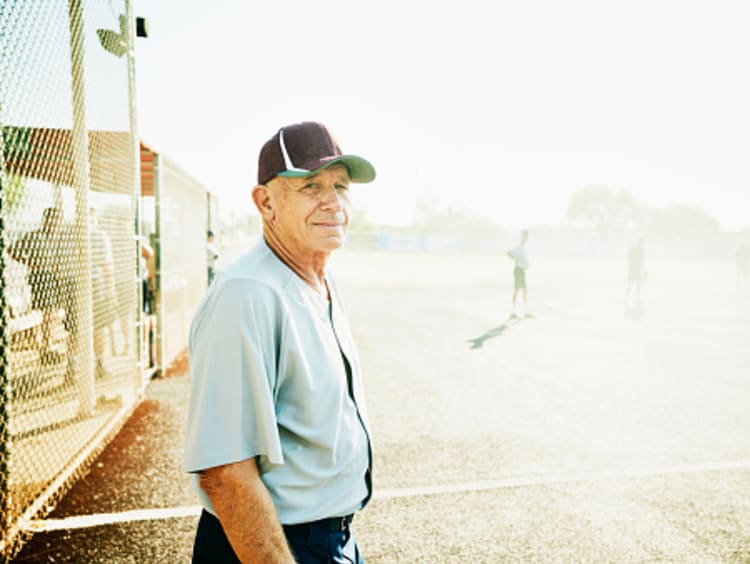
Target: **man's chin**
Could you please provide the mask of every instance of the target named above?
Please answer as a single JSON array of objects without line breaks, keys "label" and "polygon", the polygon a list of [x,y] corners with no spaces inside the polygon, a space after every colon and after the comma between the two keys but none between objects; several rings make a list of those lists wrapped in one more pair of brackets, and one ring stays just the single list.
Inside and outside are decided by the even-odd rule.
[{"label": "man's chin", "polygon": [[339,249],[344,245],[346,237],[344,236],[331,236],[319,239],[318,247],[322,250],[329,251],[333,251]]},{"label": "man's chin", "polygon": [[345,238],[339,238],[335,239],[331,239],[327,241],[326,240],[326,245],[329,250],[333,251],[342,248],[345,242]]}]

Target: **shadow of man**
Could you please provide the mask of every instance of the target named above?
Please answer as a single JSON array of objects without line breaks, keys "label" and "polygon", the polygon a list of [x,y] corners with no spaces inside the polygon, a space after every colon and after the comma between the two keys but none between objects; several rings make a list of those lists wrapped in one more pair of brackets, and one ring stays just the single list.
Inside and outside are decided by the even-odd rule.
[{"label": "shadow of man", "polygon": [[507,330],[527,317],[519,317],[512,314],[507,320],[500,325],[487,331],[479,337],[467,340],[470,345],[470,349],[478,349],[482,347],[485,341],[501,336]]}]

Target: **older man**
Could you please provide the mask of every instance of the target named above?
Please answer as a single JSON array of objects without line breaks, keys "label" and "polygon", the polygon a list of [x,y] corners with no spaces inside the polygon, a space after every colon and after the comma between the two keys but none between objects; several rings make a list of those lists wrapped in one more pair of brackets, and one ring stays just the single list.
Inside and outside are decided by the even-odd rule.
[{"label": "older man", "polygon": [[359,157],[343,154],[325,125],[308,121],[281,128],[260,150],[258,184],[251,195],[263,221],[263,237],[252,250],[217,275],[192,321],[189,344],[192,389],[187,431],[184,468],[191,473],[204,509],[198,525],[192,562],[363,562],[349,528],[354,514],[366,504],[372,494],[371,477],[372,453],[357,355],[342,304],[327,266],[330,254],[343,245],[350,214],[349,183],[373,181],[376,172],[370,163]]}]

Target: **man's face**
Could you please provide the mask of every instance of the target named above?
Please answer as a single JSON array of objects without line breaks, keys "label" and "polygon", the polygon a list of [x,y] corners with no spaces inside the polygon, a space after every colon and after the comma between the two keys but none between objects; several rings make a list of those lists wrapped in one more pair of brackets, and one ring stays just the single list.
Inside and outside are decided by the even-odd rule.
[{"label": "man's face", "polygon": [[303,254],[319,252],[327,253],[337,249],[343,245],[350,218],[349,176],[346,167],[339,165],[332,165],[313,175],[302,178],[276,178],[269,187],[275,213],[271,227],[290,251]]}]

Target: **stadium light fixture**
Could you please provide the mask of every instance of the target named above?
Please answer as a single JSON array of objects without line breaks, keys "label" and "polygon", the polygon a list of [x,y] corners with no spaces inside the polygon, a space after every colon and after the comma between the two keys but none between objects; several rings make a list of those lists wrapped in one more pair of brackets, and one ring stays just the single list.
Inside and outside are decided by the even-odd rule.
[{"label": "stadium light fixture", "polygon": [[[125,15],[119,15],[119,24],[120,28],[119,33],[115,31],[107,29],[97,29],[96,32],[100,43],[105,50],[119,58],[127,53],[128,45],[128,22]],[[146,19],[142,17],[137,17],[135,29],[137,37],[148,38],[148,23]]]}]

